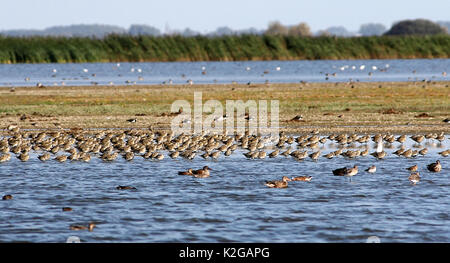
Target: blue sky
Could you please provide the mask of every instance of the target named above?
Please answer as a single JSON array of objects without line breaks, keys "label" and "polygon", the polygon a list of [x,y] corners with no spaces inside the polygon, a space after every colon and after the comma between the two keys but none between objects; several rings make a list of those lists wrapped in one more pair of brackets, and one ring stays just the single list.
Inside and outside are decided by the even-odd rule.
[{"label": "blue sky", "polygon": [[388,29],[393,22],[405,19],[425,18],[435,21],[441,20],[450,21],[450,0],[372,0],[368,1],[358,0],[280,0],[273,1],[257,0],[160,0],[156,1],[150,0],[11,0],[1,0],[0,30],[17,29],[41,29],[56,25],[85,24],[105,24],[116,25],[127,28],[132,24],[146,24],[154,26],[164,31],[167,24],[171,29],[183,29],[187,27],[202,33],[212,31],[221,26],[228,26],[234,29],[242,29],[252,27],[259,29],[265,29],[269,22],[277,20],[286,25],[296,24],[300,22],[307,22],[314,32],[332,26],[343,26],[352,31],[357,31],[361,24],[371,22],[383,23]]}]

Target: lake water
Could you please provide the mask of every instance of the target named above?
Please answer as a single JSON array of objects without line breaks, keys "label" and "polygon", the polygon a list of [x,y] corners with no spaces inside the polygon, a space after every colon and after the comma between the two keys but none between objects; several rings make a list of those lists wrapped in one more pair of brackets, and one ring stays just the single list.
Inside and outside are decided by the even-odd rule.
[{"label": "lake water", "polygon": [[[31,152],[29,162],[22,162],[13,156],[11,161],[0,164],[0,195],[13,194],[13,200],[0,200],[0,242],[65,242],[69,236],[78,236],[82,242],[365,242],[369,236],[378,236],[382,242],[450,242],[450,157],[442,157],[437,153],[450,147],[449,137],[441,144],[427,142],[428,155],[408,159],[391,154],[399,146],[385,150],[390,154],[382,161],[371,156],[348,159],[340,157],[329,160],[323,157],[316,162],[308,158],[300,162],[292,158],[278,157],[273,159],[249,160],[243,156],[244,151],[239,150],[229,157],[222,156],[218,161],[210,161],[197,157],[191,161],[180,159],[173,160],[168,157],[160,161],[152,161],[137,157],[129,163],[119,156],[115,162],[105,162],[95,156],[89,163],[73,162],[59,163],[54,160],[43,163],[36,158],[39,153]],[[45,85],[87,85],[159,84],[163,83],[184,84],[191,79],[194,83],[269,82],[286,83],[304,81],[312,82],[341,81],[435,81],[450,80],[443,72],[450,73],[450,59],[414,60],[296,61],[132,63],[48,64],[30,64],[0,65],[0,86],[34,86],[38,83]],[[312,182],[290,182],[288,189],[270,189],[264,185],[264,181],[281,179],[284,174],[289,177],[308,175],[313,176]],[[191,168],[198,169],[208,164],[213,170],[211,177],[203,179],[177,175],[177,172]],[[333,176],[331,170],[357,164],[361,169],[351,182],[348,178]],[[422,180],[415,186],[408,181],[409,172],[404,169],[418,163]],[[93,232],[69,230],[69,225],[76,224],[84,225],[95,221],[96,227]],[[429,173],[425,166],[440,159],[444,169],[439,173]],[[322,155],[335,150],[337,145],[326,143],[322,149]],[[117,185],[132,185],[138,190],[116,190]],[[368,174],[363,170],[373,164],[377,166],[376,174]],[[66,206],[72,207],[74,211],[64,213],[61,209]],[[409,140],[405,145],[411,148],[413,143]]]},{"label": "lake water", "polygon": [[[29,162],[22,162],[13,156],[11,161],[0,164],[0,195],[13,194],[13,200],[0,200],[0,242],[65,242],[69,236],[77,236],[84,242],[365,242],[369,236],[378,236],[382,242],[450,242],[450,157],[442,157],[437,153],[450,147],[448,135],[443,143],[425,141],[421,143],[429,149],[428,155],[408,159],[391,154],[400,145],[394,142],[394,148],[384,150],[390,154],[383,160],[377,160],[370,155],[352,160],[340,157],[329,160],[322,156],[316,163],[308,158],[303,161],[297,161],[292,158],[281,157],[259,160],[248,160],[242,155],[243,151],[239,150],[229,157],[222,156],[218,161],[208,161],[198,157],[191,161],[183,159],[170,159],[165,151],[166,158],[160,161],[152,161],[137,157],[129,163],[119,156],[115,162],[105,162],[94,156],[90,163],[73,162],[59,163],[53,160],[43,163],[36,158],[38,153],[32,152]],[[271,189],[264,185],[265,180],[281,179],[283,175],[290,177],[302,175],[313,176],[312,182],[290,182],[287,189]],[[211,177],[203,179],[177,175],[177,171],[203,167],[205,164],[213,169]],[[359,173],[351,179],[332,175],[332,169],[359,164]],[[418,184],[412,185],[408,180],[409,172],[404,169],[417,163],[422,177]],[[85,230],[73,231],[68,228],[73,224],[85,224],[95,222],[97,226],[92,232]],[[441,159],[443,170],[437,174],[426,171],[426,165]],[[327,142],[322,149],[323,154],[336,150],[336,145]],[[138,190],[116,190],[117,185],[132,185]],[[371,174],[363,171],[375,163],[378,172]],[[64,213],[61,209],[66,206],[72,207],[73,211]],[[405,145],[411,148],[413,143],[409,140]],[[370,143],[371,153],[375,145]]]},{"label": "lake water", "polygon": [[184,84],[191,80],[196,84],[229,83],[235,82],[240,83],[263,83],[267,81],[277,83],[292,83],[302,81],[312,82],[373,81],[418,81],[427,80],[436,81],[449,80],[449,76],[442,73],[450,73],[450,59],[413,59],[409,60],[348,60],[292,61],[260,61],[226,62],[196,62],[120,63],[40,64],[0,64],[0,86],[35,86],[39,83],[46,85],[90,85],[95,84],[102,85],[149,84],[159,84],[163,83]]}]

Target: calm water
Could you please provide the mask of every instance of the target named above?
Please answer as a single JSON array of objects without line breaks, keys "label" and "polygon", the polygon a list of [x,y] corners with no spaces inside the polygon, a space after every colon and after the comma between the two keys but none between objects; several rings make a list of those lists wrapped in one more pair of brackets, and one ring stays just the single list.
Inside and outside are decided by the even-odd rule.
[{"label": "calm water", "polygon": [[[256,61],[234,62],[181,62],[159,63],[118,63],[50,64],[0,64],[0,86],[36,86],[38,82],[47,85],[90,85],[94,84],[105,85],[144,84],[159,84],[163,83],[184,84],[190,79],[195,83],[230,83],[234,81],[240,83],[264,83],[265,81],[281,83],[290,83],[302,81],[314,82],[339,81],[396,81],[449,80],[450,73],[450,59],[414,59],[410,60],[341,60],[301,61]],[[449,73],[444,77],[443,72]]]},{"label": "calm water", "polygon": [[[279,157],[273,159],[247,160],[239,150],[229,157],[220,157],[219,161],[206,161],[199,157],[191,161],[180,159],[173,160],[168,157],[161,161],[152,161],[137,157],[130,163],[119,157],[115,162],[107,163],[95,157],[88,163],[73,162],[59,163],[53,160],[42,164],[36,157],[36,152],[31,155],[30,161],[23,163],[14,157],[9,162],[0,164],[0,195],[13,194],[13,200],[0,201],[0,242],[20,241],[33,242],[65,242],[68,237],[76,235],[84,242],[365,242],[368,236],[378,236],[382,242],[450,242],[450,163],[448,158],[436,154],[450,147],[448,136],[443,144],[426,145],[430,151],[426,156],[409,159],[390,154],[383,160],[377,161],[372,155],[351,160],[340,157],[329,160],[321,157],[316,163],[309,159],[299,162],[291,158]],[[284,175],[290,176],[309,175],[313,177],[311,182],[290,182],[288,189],[271,189],[263,185],[265,180],[279,179]],[[214,169],[210,178],[198,179],[187,176],[179,176],[176,172],[190,168],[201,168],[204,164]],[[348,178],[332,176],[332,169],[359,164],[360,170],[350,183]],[[404,169],[418,163],[422,179],[416,186],[408,181],[409,172]],[[70,224],[86,224],[92,221],[98,225],[93,232],[69,230]],[[439,173],[426,172],[425,165],[440,159],[444,169]],[[115,190],[117,185],[131,185],[137,187],[137,191]],[[378,167],[375,175],[363,171],[373,163]],[[335,145],[328,143],[322,150],[323,154],[336,150]],[[73,212],[61,212],[63,206],[72,206]],[[388,154],[396,150],[398,142],[393,149],[385,149]]]}]

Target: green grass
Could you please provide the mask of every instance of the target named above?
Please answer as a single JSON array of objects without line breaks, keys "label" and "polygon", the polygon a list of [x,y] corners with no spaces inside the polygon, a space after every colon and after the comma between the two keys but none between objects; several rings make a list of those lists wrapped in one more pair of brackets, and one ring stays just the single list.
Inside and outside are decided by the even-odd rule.
[{"label": "green grass", "polygon": [[386,59],[409,58],[450,58],[450,35],[424,36],[391,36],[340,38],[336,37],[309,37],[254,35],[211,37],[200,36],[192,37],[170,36],[159,37],[143,36],[135,37],[124,35],[111,35],[101,39],[88,38],[42,37],[31,37],[27,38],[13,37],[0,37],[0,63],[49,63],[88,62],[108,62],[127,61],[131,62],[154,61],[219,61],[266,60],[282,60],[303,59],[307,60],[324,59]]}]

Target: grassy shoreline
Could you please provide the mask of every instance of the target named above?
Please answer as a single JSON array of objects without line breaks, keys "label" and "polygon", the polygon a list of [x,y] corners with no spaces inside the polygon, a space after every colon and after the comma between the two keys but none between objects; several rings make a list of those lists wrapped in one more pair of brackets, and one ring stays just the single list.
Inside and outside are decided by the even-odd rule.
[{"label": "grassy shoreline", "polygon": [[[319,83],[265,84],[243,85],[239,84],[207,85],[178,85],[90,86],[76,87],[16,88],[13,93],[7,88],[0,88],[0,127],[4,129],[11,123],[27,129],[82,128],[146,128],[150,127],[166,129],[170,128],[171,117],[163,115],[170,113],[170,106],[176,100],[188,100],[193,106],[193,91],[202,91],[203,103],[211,99],[219,100],[225,107],[225,100],[279,100],[280,106],[279,124],[285,130],[295,132],[310,131],[315,128],[324,131],[353,131],[366,132],[385,131],[396,132],[439,131],[450,132],[450,125],[442,121],[450,116],[450,82],[417,83],[409,82],[381,82],[377,83]],[[295,115],[304,115],[304,121],[298,122],[290,121]],[[136,123],[126,122],[130,118],[138,118]]]},{"label": "grassy shoreline", "polygon": [[158,37],[144,36],[111,35],[101,39],[75,37],[71,38],[59,37],[33,37],[25,38],[0,36],[0,63],[43,63],[126,62],[209,61],[283,60],[312,60],[325,59],[329,60],[346,59],[402,59],[425,58],[450,58],[450,35],[424,36],[384,36],[343,38],[335,37],[306,37],[284,36],[252,35],[213,37],[197,36],[193,37],[171,36]]}]

